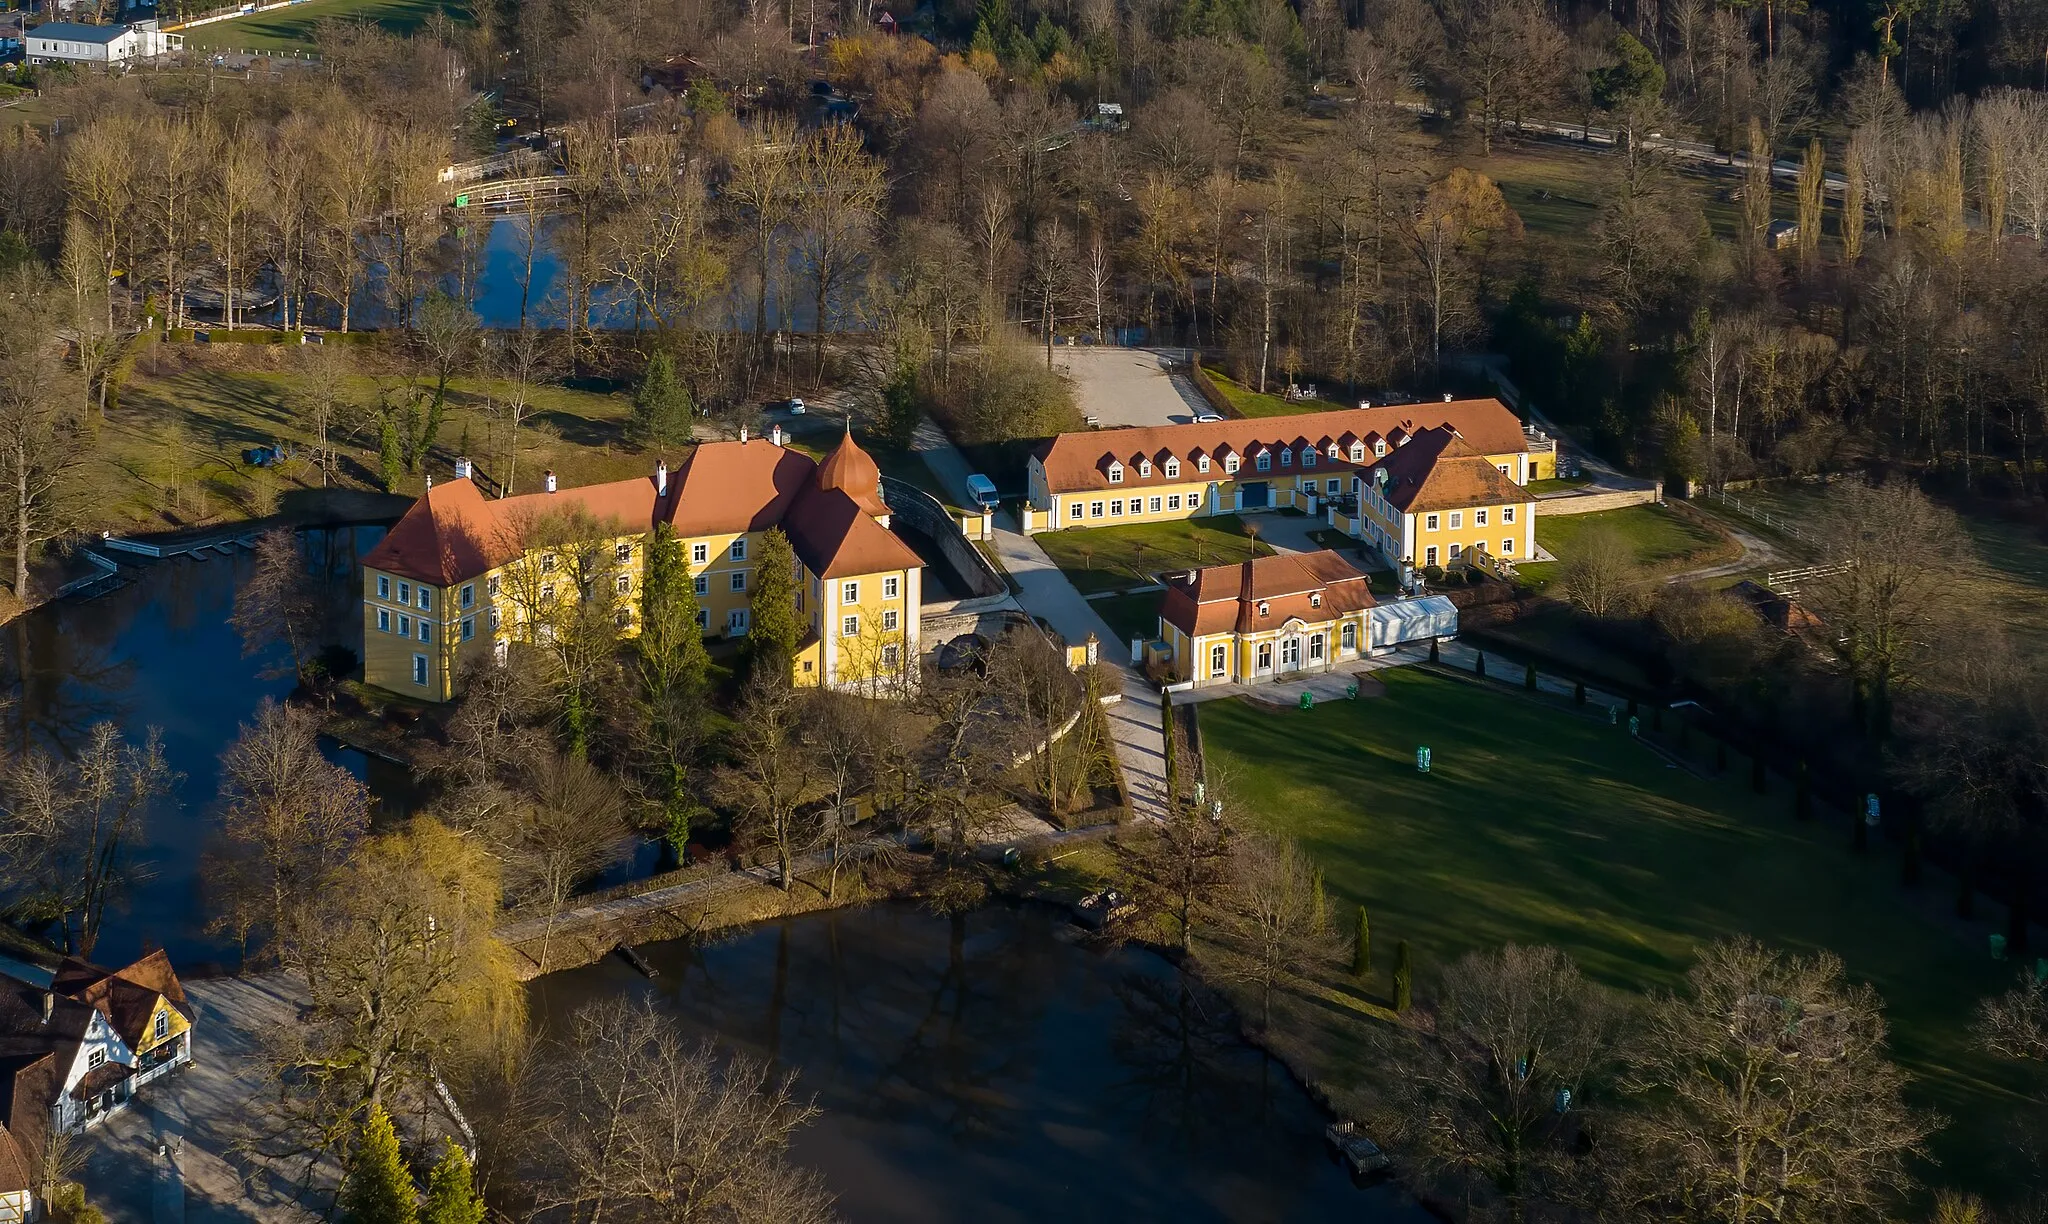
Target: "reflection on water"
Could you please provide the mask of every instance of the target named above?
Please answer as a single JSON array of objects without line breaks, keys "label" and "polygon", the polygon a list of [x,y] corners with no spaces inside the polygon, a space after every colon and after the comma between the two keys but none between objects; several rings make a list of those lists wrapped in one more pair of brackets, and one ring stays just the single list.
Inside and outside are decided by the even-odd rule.
[{"label": "reflection on water", "polygon": [[1359,1191],[1323,1151],[1321,1114],[1282,1068],[1242,1042],[1215,1002],[1188,995],[1173,967],[1142,951],[1098,952],[1078,944],[1062,915],[1047,907],[998,905],[952,919],[901,904],[787,919],[706,948],[675,942],[641,949],[662,976],[646,981],[616,958],[542,979],[532,986],[537,1020],[558,1031],[579,1003],[607,994],[651,995],[694,1031],[795,1068],[826,1114],[796,1140],[794,1159],[822,1172],[852,1222],[1207,1221],[1381,1220],[1417,1224],[1427,1218],[1389,1187]]},{"label": "reflection on water", "polygon": [[[145,563],[135,584],[89,602],[62,602],[37,609],[0,629],[0,684],[20,697],[5,713],[9,745],[31,742],[60,753],[75,749],[97,721],[112,720],[132,742],[161,727],[166,758],[180,778],[171,795],[156,805],[124,852],[132,882],[108,913],[96,959],[117,964],[151,946],[165,946],[181,966],[212,958],[233,963],[232,947],[206,934],[198,868],[212,825],[220,753],[265,698],[282,698],[293,686],[291,678],[274,674],[286,660],[281,649],[245,656],[240,637],[229,623],[236,586],[250,571],[250,554]],[[301,535],[309,570],[321,579],[323,639],[360,647],[358,558],[382,536],[381,526],[311,530]],[[404,802],[409,782],[402,770],[337,749],[335,759],[365,778],[379,795]]]}]

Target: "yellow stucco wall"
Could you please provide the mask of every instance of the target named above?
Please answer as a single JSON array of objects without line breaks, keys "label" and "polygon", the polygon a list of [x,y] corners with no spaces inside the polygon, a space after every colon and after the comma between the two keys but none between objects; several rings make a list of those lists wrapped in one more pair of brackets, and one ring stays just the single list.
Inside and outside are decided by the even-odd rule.
[{"label": "yellow stucco wall", "polygon": [[[186,1018],[164,998],[160,996],[149,1020],[145,1025],[142,1038],[134,1050],[138,1056],[169,1042],[189,1031],[190,1025]],[[160,1039],[156,1037],[156,1023],[159,1015],[167,1016],[166,1034]]]}]

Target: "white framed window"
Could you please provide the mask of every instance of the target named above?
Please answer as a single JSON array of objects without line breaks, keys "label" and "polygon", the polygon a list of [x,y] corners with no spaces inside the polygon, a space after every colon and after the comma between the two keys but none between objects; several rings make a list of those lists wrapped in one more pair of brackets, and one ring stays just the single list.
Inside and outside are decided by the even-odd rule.
[{"label": "white framed window", "polygon": [[491,630],[496,631],[501,627],[502,623],[501,613],[498,609],[494,608],[489,611],[489,615],[488,623]]},{"label": "white framed window", "polygon": [[1341,626],[1340,635],[1340,648],[1345,652],[1354,652],[1357,647],[1357,625],[1353,622],[1346,622]]},{"label": "white framed window", "polygon": [[1164,465],[1164,475],[1168,478],[1177,478],[1180,474],[1180,461],[1176,458],[1169,458]]},{"label": "white framed window", "polygon": [[1311,635],[1308,640],[1308,659],[1312,662],[1318,662],[1324,660],[1325,650],[1325,634],[1317,633]]},{"label": "white framed window", "polygon": [[633,547],[631,543],[620,543],[615,546],[615,556],[617,561],[623,563],[630,562],[633,554]]},{"label": "white framed window", "polygon": [[1210,470],[1211,462],[1210,458],[1206,455],[1197,457],[1197,470],[1202,473],[1206,473]]},{"label": "white framed window", "polygon": [[1260,672],[1267,672],[1272,670],[1273,660],[1273,650],[1271,642],[1263,642],[1258,645],[1256,655],[1256,670]]},{"label": "white framed window", "polygon": [[430,622],[424,619],[420,619],[417,626],[418,632],[418,640],[422,643],[428,643],[430,640]]},{"label": "white framed window", "polygon": [[730,576],[730,590],[736,592],[744,592],[747,588],[747,571],[733,571]]},{"label": "white framed window", "polygon": [[1070,519],[1079,520],[1083,518],[1084,514],[1084,507],[1082,503],[1078,501],[1069,503]]},{"label": "white framed window", "polygon": [[1311,467],[1316,465],[1317,461],[1317,455],[1315,451],[1312,447],[1304,447],[1302,453],[1301,462],[1304,467]]},{"label": "white framed window", "polygon": [[391,581],[388,575],[379,575],[377,580],[378,598],[389,600],[391,593]]},{"label": "white framed window", "polygon": [[631,587],[631,583],[630,576],[621,574],[616,579],[616,589],[618,594],[625,595],[630,593]]},{"label": "white framed window", "polygon": [[1182,499],[1180,495],[1176,494],[1167,496],[1167,508],[1171,511],[1177,511],[1181,509],[1182,505]]},{"label": "white framed window", "polygon": [[748,631],[749,617],[747,608],[729,610],[727,620],[727,634],[734,636],[744,636]]},{"label": "white framed window", "polygon": [[1440,519],[1437,514],[1428,514],[1425,518],[1425,529],[1431,531],[1435,531],[1439,529]]},{"label": "white framed window", "polygon": [[745,560],[747,555],[747,539],[743,536],[731,542],[728,553],[730,560],[739,561]]},{"label": "white framed window", "polygon": [[1340,494],[1342,489],[1342,485],[1341,478],[1332,477],[1326,481],[1327,493],[1331,496],[1336,496]]},{"label": "white framed window", "polygon": [[696,564],[708,564],[708,543],[698,542],[691,545],[691,563]]},{"label": "white framed window", "polygon": [[1293,456],[1291,449],[1283,449],[1280,453],[1280,465],[1284,467],[1288,467],[1292,466]]},{"label": "white framed window", "polygon": [[1264,601],[1259,601],[1256,606],[1256,615],[1262,618],[1268,616],[1270,612],[1270,606],[1268,602]]},{"label": "white framed window", "polygon": [[1108,469],[1108,481],[1113,484],[1119,484],[1123,482],[1124,469],[1120,463],[1112,463]]},{"label": "white framed window", "polygon": [[474,606],[475,600],[475,588],[473,583],[464,585],[459,591],[459,604],[462,609],[468,609]]},{"label": "white framed window", "polygon": [[1141,477],[1149,478],[1152,474],[1152,465],[1149,459],[1141,459],[1137,469]]},{"label": "white framed window", "polygon": [[1455,561],[1461,558],[1462,552],[1462,545],[1458,543],[1452,543],[1449,547],[1449,555],[1451,560]]},{"label": "white framed window", "polygon": [[542,599],[548,601],[554,601],[556,597],[556,586],[552,583],[547,583],[542,585],[540,590]]},{"label": "white framed window", "polygon": [[900,665],[901,651],[899,646],[891,644],[883,646],[882,653],[882,663],[885,668],[894,669]]},{"label": "white framed window", "polygon": [[1510,476],[1510,466],[1503,464],[1497,465],[1503,476]]},{"label": "white framed window", "polygon": [[1224,463],[1224,469],[1227,474],[1235,474],[1239,469],[1240,460],[1237,456],[1233,455],[1225,458]]},{"label": "white framed window", "polygon": [[466,617],[460,623],[460,640],[466,642],[472,640],[475,635],[475,621],[473,617]]},{"label": "white framed window", "polygon": [[1438,546],[1431,545],[1426,548],[1425,553],[1425,566],[1435,566],[1438,562]]},{"label": "white framed window", "polygon": [[1124,509],[1124,504],[1122,499],[1111,499],[1109,503],[1109,509],[1112,517],[1121,517]]},{"label": "white framed window", "polygon": [[159,1011],[155,1016],[152,1035],[154,1041],[161,1041],[169,1036],[169,1016],[167,1011]]},{"label": "white framed window", "polygon": [[887,632],[893,632],[898,629],[900,621],[898,611],[893,610],[885,610],[882,614],[882,629]]},{"label": "white framed window", "polygon": [[1379,439],[1374,441],[1373,450],[1376,457],[1384,457],[1387,452],[1387,442],[1383,439]]},{"label": "white framed window", "polygon": [[1192,492],[1187,495],[1186,501],[1186,505],[1189,510],[1198,509],[1202,502],[1202,495],[1198,492]]},{"label": "white framed window", "polygon": [[700,631],[708,631],[709,627],[709,613],[707,609],[699,608],[695,617],[696,625]]},{"label": "white framed window", "polygon": [[859,617],[855,615],[842,616],[842,636],[849,637],[857,636],[859,631]]},{"label": "white framed window", "polygon": [[398,585],[398,602],[407,605],[411,604],[411,584],[407,582],[401,581]]},{"label": "white framed window", "polygon": [[494,598],[498,596],[500,592],[500,578],[494,575],[487,578],[486,585],[486,590],[487,596]]},{"label": "white framed window", "polygon": [[1270,451],[1261,451],[1257,457],[1255,465],[1257,470],[1262,471],[1269,471],[1272,465]]},{"label": "white framed window", "polygon": [[377,626],[379,631],[387,633],[391,632],[391,614],[389,610],[380,607],[377,611]]},{"label": "white framed window", "polygon": [[888,599],[895,599],[900,597],[900,578],[891,576],[883,578],[883,598]]},{"label": "white framed window", "polygon": [[88,1051],[88,1069],[99,1068],[106,1060],[106,1053],[104,1048],[96,1046]]},{"label": "white framed window", "polygon": [[1210,648],[1210,676],[1220,676],[1226,674],[1228,665],[1228,649],[1226,645],[1216,644]]},{"label": "white framed window", "polygon": [[430,588],[423,586],[418,589],[418,607],[422,610],[431,610],[432,601]]},{"label": "white framed window", "polygon": [[1152,513],[1159,513],[1162,509],[1162,498],[1158,496],[1154,496],[1149,499],[1149,511]]},{"label": "white framed window", "polygon": [[419,686],[425,686],[428,682],[428,670],[429,666],[428,657],[423,654],[413,654],[412,659],[412,682]]},{"label": "white framed window", "polygon": [[849,604],[857,604],[859,600],[859,585],[857,581],[847,581],[842,583],[842,603]]},{"label": "white framed window", "polygon": [[1453,511],[1449,513],[1449,528],[1455,530],[1463,528],[1463,511]]},{"label": "white framed window", "polygon": [[1365,446],[1361,443],[1354,443],[1350,449],[1350,459],[1354,462],[1363,462],[1365,455]]},{"label": "white framed window", "polygon": [[1515,521],[1515,508],[1511,506],[1502,507],[1502,513],[1501,520],[1503,524],[1513,524]]},{"label": "white framed window", "polygon": [[1310,607],[1319,609],[1322,605],[1322,597],[1320,592],[1310,592]]},{"label": "white framed window", "polygon": [[1482,508],[1474,511],[1474,522],[1475,526],[1483,527],[1487,525],[1488,517],[1488,512]]},{"label": "white framed window", "polygon": [[411,637],[412,631],[412,617],[402,614],[398,618],[398,632],[400,636]]},{"label": "white framed window", "polygon": [[1103,501],[1097,500],[1091,502],[1089,509],[1090,517],[1097,518],[1103,517],[1105,513]]},{"label": "white framed window", "polygon": [[1504,556],[1512,555],[1514,551],[1514,542],[1512,538],[1503,538],[1501,542],[1500,553]]},{"label": "white framed window", "polygon": [[632,614],[629,608],[622,607],[616,610],[614,615],[615,627],[622,629],[628,628],[631,624]]},{"label": "white framed window", "polygon": [[693,579],[694,592],[699,598],[708,596],[709,588],[708,574],[699,574]]}]

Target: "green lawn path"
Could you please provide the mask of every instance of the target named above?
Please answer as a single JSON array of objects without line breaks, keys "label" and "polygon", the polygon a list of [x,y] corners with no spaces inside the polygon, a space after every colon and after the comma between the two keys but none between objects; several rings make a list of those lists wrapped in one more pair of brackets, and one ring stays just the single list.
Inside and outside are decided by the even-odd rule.
[{"label": "green lawn path", "polygon": [[[1325,869],[1335,912],[1370,906],[1380,977],[1390,970],[1396,940],[1410,940],[1423,973],[1466,951],[1512,942],[1557,945],[1602,983],[1633,990],[1676,986],[1700,945],[1737,932],[1802,952],[1830,949],[1883,996],[1892,1026],[1894,1057],[1917,1078],[1911,1097],[1951,1119],[1933,1146],[1944,1167],[1936,1183],[1976,1187],[2006,1181],[1993,1167],[2026,1088],[2013,1068],[1973,1051],[1966,1033],[1976,1002],[2009,986],[2015,968],[1989,961],[1981,929],[1944,926],[1901,897],[1892,850],[1858,860],[1840,823],[1795,823],[1787,783],[1775,778],[1776,795],[1755,797],[1739,764],[1729,781],[1708,781],[1673,766],[1602,721],[1473,683],[1407,668],[1384,671],[1385,697],[1324,703],[1307,713],[1230,700],[1201,707],[1201,731],[1211,766],[1225,771],[1247,817],[1297,839]],[[1417,773],[1413,752],[1424,743],[1433,749],[1432,773]],[[1336,1074],[1357,1065],[1333,1050]]]}]

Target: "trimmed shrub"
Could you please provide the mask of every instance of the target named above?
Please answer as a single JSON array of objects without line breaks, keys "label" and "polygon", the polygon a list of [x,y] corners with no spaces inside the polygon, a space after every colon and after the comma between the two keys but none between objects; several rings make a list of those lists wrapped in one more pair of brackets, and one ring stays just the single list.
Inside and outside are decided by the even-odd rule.
[{"label": "trimmed shrub", "polygon": [[1394,1007],[1397,1012],[1406,1012],[1412,1004],[1412,963],[1409,945],[1405,939],[1397,945],[1397,960],[1393,978],[1394,998]]},{"label": "trimmed shrub", "polygon": [[1575,681],[1574,685],[1573,698],[1575,705],[1582,706],[1586,704],[1586,688],[1583,681]]},{"label": "trimmed shrub", "polygon": [[1486,662],[1483,652],[1479,652],[1476,657],[1475,670],[1475,674],[1480,677],[1486,677]]},{"label": "trimmed shrub", "polygon": [[1536,691],[1538,686],[1537,672],[1534,663],[1529,663],[1525,668],[1524,687],[1531,692]]},{"label": "trimmed shrub", "polygon": [[1361,904],[1357,910],[1357,918],[1353,964],[1352,969],[1353,976],[1361,981],[1369,979],[1371,971],[1371,939],[1368,910]]}]

